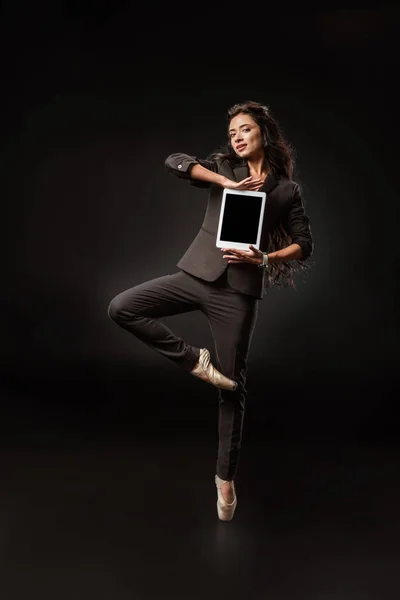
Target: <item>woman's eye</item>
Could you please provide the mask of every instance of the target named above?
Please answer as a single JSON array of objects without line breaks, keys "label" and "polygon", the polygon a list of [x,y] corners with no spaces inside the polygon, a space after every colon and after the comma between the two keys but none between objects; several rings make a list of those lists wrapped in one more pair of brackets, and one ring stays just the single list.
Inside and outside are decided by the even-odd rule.
[{"label": "woman's eye", "polygon": [[[249,132],[250,130],[250,128],[246,128],[242,129],[242,132]],[[235,133],[231,133],[230,136],[230,138],[232,138],[236,135]]]}]

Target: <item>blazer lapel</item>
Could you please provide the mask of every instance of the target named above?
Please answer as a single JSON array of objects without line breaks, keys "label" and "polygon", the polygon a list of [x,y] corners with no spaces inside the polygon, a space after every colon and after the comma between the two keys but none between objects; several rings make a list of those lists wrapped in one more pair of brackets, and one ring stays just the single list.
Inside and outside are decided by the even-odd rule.
[{"label": "blazer lapel", "polygon": [[249,177],[249,171],[247,163],[240,165],[233,168],[233,172],[235,176],[235,178],[237,182],[241,181],[246,178]]},{"label": "blazer lapel", "polygon": [[278,185],[279,181],[271,172],[267,177],[259,191],[263,191],[267,193],[267,194],[270,192]]},{"label": "blazer lapel", "polygon": [[[271,172],[267,177],[259,191],[262,191],[268,194],[270,192],[278,185],[279,181]],[[247,163],[234,167],[233,170],[235,177],[236,181],[241,181],[249,176],[249,169]]]}]

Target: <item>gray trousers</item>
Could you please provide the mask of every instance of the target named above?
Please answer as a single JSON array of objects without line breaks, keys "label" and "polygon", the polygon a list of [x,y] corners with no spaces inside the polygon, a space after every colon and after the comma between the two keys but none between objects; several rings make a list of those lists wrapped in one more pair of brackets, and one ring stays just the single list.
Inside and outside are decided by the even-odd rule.
[{"label": "gray trousers", "polygon": [[173,333],[160,319],[164,317],[200,310],[207,317],[213,337],[216,360],[211,359],[215,367],[226,376],[239,384],[234,392],[219,389],[218,433],[219,437],[216,475],[225,480],[233,480],[236,473],[241,443],[247,391],[245,387],[247,370],[247,361],[251,340],[258,314],[258,299],[237,292],[228,286],[226,272],[215,282],[207,282],[181,271],[163,276],[128,289],[117,295],[110,303],[108,313],[111,319],[138,339],[173,362],[179,367],[187,371],[192,370],[199,357],[200,349],[191,345]]}]

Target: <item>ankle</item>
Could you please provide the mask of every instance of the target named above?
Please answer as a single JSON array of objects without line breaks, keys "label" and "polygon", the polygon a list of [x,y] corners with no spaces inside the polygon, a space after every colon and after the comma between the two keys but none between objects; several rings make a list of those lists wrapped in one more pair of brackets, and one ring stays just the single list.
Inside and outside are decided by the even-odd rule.
[{"label": "ankle", "polygon": [[235,497],[235,494],[234,489],[231,482],[230,481],[225,483],[220,487],[222,495],[226,502],[230,503],[234,501]]},{"label": "ankle", "polygon": [[221,488],[225,490],[232,489],[232,481],[223,481],[225,482],[221,484]]}]

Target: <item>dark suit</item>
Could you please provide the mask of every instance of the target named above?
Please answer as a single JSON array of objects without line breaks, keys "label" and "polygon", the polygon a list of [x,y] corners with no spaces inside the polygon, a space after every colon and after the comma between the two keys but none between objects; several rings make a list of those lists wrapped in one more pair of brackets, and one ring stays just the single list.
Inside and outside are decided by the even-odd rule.
[{"label": "dark suit", "polygon": [[[177,264],[179,271],[138,285],[119,294],[110,303],[109,316],[119,325],[183,369],[191,371],[198,359],[199,349],[174,334],[160,319],[169,316],[200,309],[207,317],[212,333],[215,346],[215,365],[222,373],[239,383],[235,392],[219,390],[219,445],[216,472],[219,477],[226,480],[235,479],[241,442],[247,392],[246,387],[247,359],[258,312],[258,302],[263,296],[265,272],[257,266],[249,264],[228,264],[215,244],[223,190],[221,187],[191,178],[190,174],[192,166],[197,163],[232,180],[239,181],[250,175],[247,166],[232,168],[226,160],[207,161],[183,154],[172,154],[166,160],[165,165],[169,171],[193,185],[209,189],[209,199],[203,223],[195,239]],[[294,242],[303,248],[303,258],[310,256],[313,248],[309,220],[305,213],[298,185],[286,178],[277,179],[269,175],[261,190],[267,193],[264,223],[260,245],[261,249],[267,249],[268,235],[282,223]]]}]

